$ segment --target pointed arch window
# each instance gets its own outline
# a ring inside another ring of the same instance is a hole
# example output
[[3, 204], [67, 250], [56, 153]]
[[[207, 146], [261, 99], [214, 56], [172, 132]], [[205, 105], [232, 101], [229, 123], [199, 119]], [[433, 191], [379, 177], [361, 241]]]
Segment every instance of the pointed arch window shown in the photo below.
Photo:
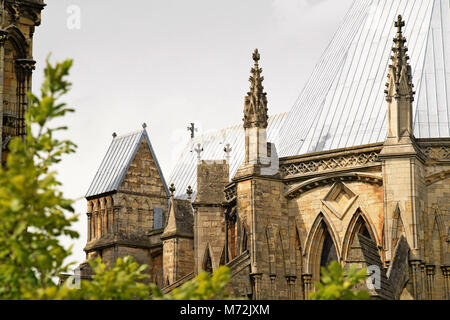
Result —
[[333, 261], [338, 259], [336, 248], [330, 234], [327, 229], [326, 227], [324, 230], [324, 236], [321, 253], [320, 264], [321, 267], [326, 267]]
[[308, 268], [312, 275], [312, 283], [319, 282], [321, 274], [321, 267], [326, 267], [333, 261], [340, 261], [340, 257], [339, 250], [336, 244], [336, 240], [322, 213], [316, 219], [312, 227], [310, 240], [308, 240], [306, 246], [309, 253], [309, 266]]

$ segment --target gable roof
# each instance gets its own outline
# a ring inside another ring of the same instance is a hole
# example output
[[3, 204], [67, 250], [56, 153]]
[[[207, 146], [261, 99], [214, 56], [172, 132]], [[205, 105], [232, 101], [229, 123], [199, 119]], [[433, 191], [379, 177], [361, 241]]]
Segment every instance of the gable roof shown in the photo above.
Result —
[[149, 147], [152, 156], [168, 197], [170, 194], [162, 172], [148, 135], [146, 129], [144, 129], [124, 135], [115, 137], [112, 141], [88, 190], [85, 197], [89, 198], [118, 190], [125, 176], [127, 171], [137, 152], [142, 141], [145, 139]]
[[[242, 124], [241, 124], [215, 131], [211, 131], [197, 136], [189, 141], [180, 156], [170, 176], [169, 182], [174, 183], [176, 190], [174, 194], [177, 199], [187, 199], [186, 189], [190, 185], [194, 191], [191, 197], [194, 200], [196, 196], [197, 172], [197, 154], [194, 150], [200, 142], [202, 149], [201, 160], [221, 160], [225, 159], [224, 147], [229, 143], [231, 148], [229, 168], [230, 172], [230, 178], [234, 176], [238, 168], [244, 160], [245, 148], [245, 132]], [[267, 141], [275, 144], [278, 149], [278, 142], [279, 132], [287, 113], [281, 113], [269, 117], [267, 132]]]
[[400, 13], [406, 24], [404, 29], [416, 93], [413, 105], [414, 135], [419, 138], [435, 138], [450, 137], [450, 2], [446, 0], [355, 0], [343, 22], [317, 64], [309, 80], [288, 115], [281, 131], [281, 144], [279, 152], [280, 157], [354, 146], [385, 141], [387, 133], [386, 124], [387, 104], [384, 98], [384, 92], [393, 41], [395, 34], [394, 22]]

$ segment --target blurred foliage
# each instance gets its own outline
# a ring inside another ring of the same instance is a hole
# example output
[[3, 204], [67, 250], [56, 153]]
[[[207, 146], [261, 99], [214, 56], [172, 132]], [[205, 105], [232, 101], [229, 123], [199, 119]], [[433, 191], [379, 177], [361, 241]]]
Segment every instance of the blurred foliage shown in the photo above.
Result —
[[42, 85], [40, 98], [28, 92], [29, 107], [25, 116], [26, 134], [23, 138], [17, 137], [10, 141], [6, 167], [0, 171], [0, 299], [21, 299], [26, 292], [55, 285], [53, 279], [63, 272], [67, 271], [68, 265], [63, 265], [64, 259], [70, 255], [71, 249], [64, 248], [59, 242], [58, 237], [78, 238], [78, 233], [70, 227], [77, 220], [77, 216], [66, 217], [65, 212], [73, 213], [73, 201], [65, 198], [58, 188], [61, 184], [56, 178], [56, 171], [52, 170], [52, 166], [60, 161], [63, 155], [73, 153], [76, 147], [70, 140], [57, 140], [54, 133], [68, 129], [64, 127], [51, 128], [49, 124], [52, 120], [74, 111], [58, 100], [71, 88], [71, 83], [65, 80], [72, 65], [72, 60], [67, 60], [52, 67], [47, 59], [45, 71], [45, 79]]
[[147, 267], [146, 265], [140, 265], [130, 256], [123, 258], [119, 258], [113, 266], [108, 268], [100, 259], [90, 260], [89, 263], [95, 274], [92, 276], [92, 280], [81, 280], [78, 288], [74, 287], [72, 278], [67, 279], [60, 287], [51, 287], [44, 289], [37, 290], [27, 296], [28, 299], [63, 300], [130, 300], [134, 299], [145, 300], [153, 299], [156, 300], [222, 300], [230, 298], [228, 293], [226, 287], [230, 279], [230, 271], [228, 267], [222, 266], [215, 271], [212, 276], [205, 272], [200, 273], [197, 277], [185, 283], [180, 287], [173, 290], [167, 294], [163, 294], [159, 288], [153, 283], [148, 284], [149, 275], [143, 273]]
[[144, 281], [149, 278], [149, 274], [142, 274], [148, 266], [138, 264], [132, 256], [117, 259], [114, 265], [108, 266], [101, 262], [101, 258], [92, 259], [88, 261], [94, 273], [91, 280], [79, 280], [78, 284], [73, 282], [73, 277], [68, 278], [61, 286], [55, 286], [44, 289], [35, 290], [25, 297], [29, 299], [58, 300], [130, 300], [134, 299], [147, 300], [151, 298], [151, 289]]
[[213, 274], [212, 276], [208, 273], [204, 271], [200, 273], [197, 277], [192, 280], [185, 283], [178, 288], [173, 289], [170, 293], [164, 295], [156, 286], [152, 285], [153, 297], [156, 300], [224, 300], [231, 299], [227, 290], [226, 287], [231, 278], [231, 273], [229, 268], [225, 266], [220, 266]]
[[365, 300], [370, 299], [370, 294], [364, 290], [357, 290], [353, 288], [367, 277], [367, 269], [363, 269], [357, 270], [356, 266], [352, 266], [347, 272], [344, 270], [340, 263], [336, 261], [332, 261], [327, 268], [321, 267], [321, 282], [316, 284], [316, 291], [310, 293], [310, 298], [313, 300]]

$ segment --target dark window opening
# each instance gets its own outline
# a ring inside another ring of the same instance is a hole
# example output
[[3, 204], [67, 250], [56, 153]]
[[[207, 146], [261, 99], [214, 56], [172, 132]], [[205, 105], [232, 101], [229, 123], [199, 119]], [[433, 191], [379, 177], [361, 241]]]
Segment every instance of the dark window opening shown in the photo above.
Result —
[[321, 267], [326, 267], [334, 260], [338, 260], [337, 253], [334, 243], [328, 231], [326, 229], [325, 231], [325, 237], [322, 250], [320, 264]]

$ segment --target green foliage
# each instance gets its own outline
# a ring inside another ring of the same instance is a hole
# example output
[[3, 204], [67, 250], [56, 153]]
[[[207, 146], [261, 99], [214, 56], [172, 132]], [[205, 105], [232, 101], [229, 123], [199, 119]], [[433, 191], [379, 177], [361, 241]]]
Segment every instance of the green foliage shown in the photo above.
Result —
[[16, 137], [10, 141], [6, 167], [0, 173], [0, 299], [21, 299], [27, 291], [54, 286], [53, 279], [69, 267], [63, 265], [64, 259], [70, 255], [70, 249], [65, 249], [58, 241], [58, 236], [78, 237], [78, 233], [71, 229], [71, 224], [77, 220], [77, 216], [66, 217], [65, 211], [73, 213], [73, 201], [65, 198], [58, 188], [61, 184], [56, 178], [56, 172], [52, 170], [52, 166], [60, 161], [63, 155], [74, 152], [76, 146], [71, 141], [55, 139], [55, 132], [65, 130], [66, 127], [50, 128], [49, 121], [74, 111], [58, 100], [72, 85], [65, 79], [72, 65], [72, 60], [67, 60], [52, 67], [47, 59], [45, 71], [45, 79], [41, 91], [41, 97], [28, 93], [29, 106], [26, 115], [26, 134], [24, 138]]
[[309, 293], [312, 300], [366, 300], [371, 298], [368, 292], [363, 290], [355, 290], [354, 287], [366, 278], [366, 269], [357, 270], [356, 266], [352, 266], [346, 273], [340, 263], [336, 261], [332, 261], [327, 268], [321, 267], [321, 283], [316, 283], [316, 292]]
[[70, 285], [71, 279], [68, 279], [61, 287], [56, 286], [38, 290], [26, 297], [30, 299], [59, 300], [129, 300], [136, 299], [147, 300], [151, 298], [151, 291], [149, 286], [142, 281], [149, 279], [149, 275], [143, 273], [147, 267], [146, 265], [140, 265], [130, 256], [123, 258], [118, 258], [113, 266], [109, 267], [106, 264], [102, 263], [100, 258], [95, 259], [88, 261], [95, 274], [92, 276], [92, 280], [82, 280], [80, 284], [79, 288], [74, 288]]
[[211, 276], [205, 271], [201, 272], [197, 277], [190, 281], [185, 283], [178, 288], [174, 289], [169, 293], [164, 295], [156, 286], [152, 285], [153, 297], [156, 300], [224, 300], [231, 299], [227, 290], [226, 287], [231, 278], [231, 273], [229, 268], [225, 266], [220, 266]]

